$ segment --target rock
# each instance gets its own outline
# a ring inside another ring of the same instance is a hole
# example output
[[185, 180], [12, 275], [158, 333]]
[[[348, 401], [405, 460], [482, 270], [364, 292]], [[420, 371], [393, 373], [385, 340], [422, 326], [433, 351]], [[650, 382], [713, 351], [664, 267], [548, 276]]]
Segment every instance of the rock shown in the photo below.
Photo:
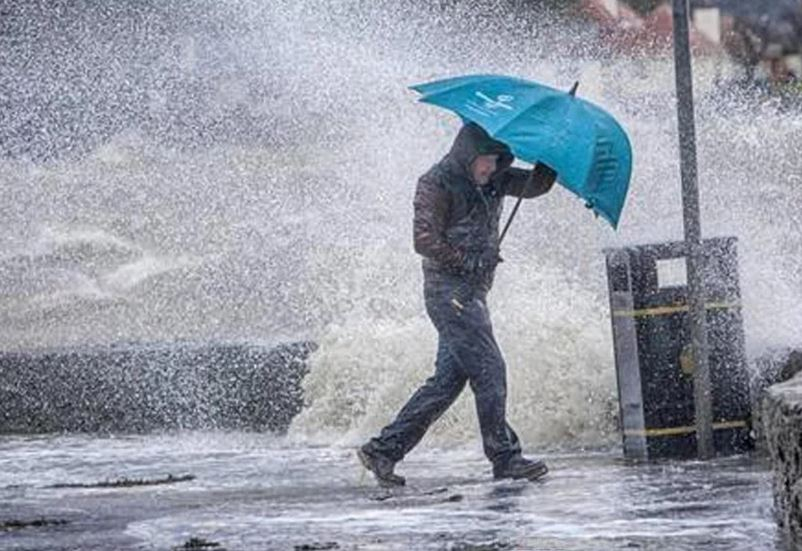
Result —
[[172, 551], [195, 550], [201, 550], [213, 549], [216, 551], [226, 551], [219, 543], [206, 540], [202, 538], [192, 537], [179, 547], [174, 547]]
[[785, 381], [790, 379], [800, 372], [802, 372], [802, 351], [798, 350], [792, 350], [788, 355], [785, 362], [782, 363], [782, 365], [779, 376], [780, 381]]
[[310, 342], [297, 342], [272, 348], [246, 344], [209, 344], [161, 343], [50, 350], [26, 353], [0, 353], [0, 433], [41, 433], [71, 431], [88, 432], [143, 432], [166, 429], [242, 429], [284, 432], [303, 405], [301, 382], [308, 370], [306, 359], [317, 346]]

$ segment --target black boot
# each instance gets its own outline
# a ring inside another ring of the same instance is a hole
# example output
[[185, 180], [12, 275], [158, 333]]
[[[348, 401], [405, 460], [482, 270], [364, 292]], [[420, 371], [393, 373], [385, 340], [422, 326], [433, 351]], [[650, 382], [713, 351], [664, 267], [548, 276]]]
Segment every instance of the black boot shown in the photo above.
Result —
[[371, 451], [367, 444], [357, 450], [357, 455], [360, 461], [365, 468], [373, 473], [377, 481], [381, 487], [396, 487], [405, 485], [405, 478], [394, 473], [395, 462], [383, 456]]
[[493, 469], [493, 473], [494, 479], [526, 479], [533, 481], [539, 479], [549, 471], [544, 461], [527, 459], [519, 455], [514, 455], [510, 459], [494, 464]]

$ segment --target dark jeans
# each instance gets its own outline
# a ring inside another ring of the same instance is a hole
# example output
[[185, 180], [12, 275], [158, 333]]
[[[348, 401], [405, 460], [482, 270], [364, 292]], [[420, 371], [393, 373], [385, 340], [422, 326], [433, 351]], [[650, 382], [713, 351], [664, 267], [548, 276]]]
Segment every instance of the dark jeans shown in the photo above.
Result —
[[368, 447], [372, 452], [380, 454], [393, 461], [399, 461], [421, 440], [429, 426], [449, 408], [469, 382], [474, 393], [485, 455], [495, 464], [504, 462], [514, 455], [522, 453], [518, 437], [506, 421], [506, 366], [493, 334], [485, 294], [479, 291], [460, 313], [450, 302], [454, 289], [463, 282], [458, 278], [439, 277], [433, 281], [427, 281], [425, 287], [425, 301], [427, 312], [438, 332], [439, 340], [434, 374], [414, 393], [392, 423], [384, 428], [379, 436], [370, 440]]

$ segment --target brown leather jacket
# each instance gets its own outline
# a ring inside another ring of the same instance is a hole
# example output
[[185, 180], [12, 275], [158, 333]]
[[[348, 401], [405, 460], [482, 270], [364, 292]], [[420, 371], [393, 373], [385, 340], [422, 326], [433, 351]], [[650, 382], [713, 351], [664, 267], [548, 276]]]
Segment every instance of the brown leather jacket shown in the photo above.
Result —
[[[463, 275], [466, 255], [492, 248], [499, 249], [499, 224], [504, 196], [531, 198], [544, 194], [551, 188], [553, 181], [537, 165], [533, 171], [510, 167], [514, 159], [506, 145], [494, 140], [478, 125], [469, 123], [460, 130], [448, 154], [419, 179], [414, 200], [414, 218], [413, 227], [415, 251], [423, 256], [424, 271], [434, 275]], [[486, 186], [476, 186], [472, 179], [470, 167], [475, 158], [483, 154], [499, 154], [498, 169]], [[486, 279], [489, 290], [493, 274], [489, 273]]]

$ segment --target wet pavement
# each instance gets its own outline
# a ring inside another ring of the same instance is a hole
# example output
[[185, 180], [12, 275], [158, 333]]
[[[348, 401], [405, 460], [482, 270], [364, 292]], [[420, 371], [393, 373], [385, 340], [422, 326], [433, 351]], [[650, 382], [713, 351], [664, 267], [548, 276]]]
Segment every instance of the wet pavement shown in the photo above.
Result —
[[[622, 459], [619, 450], [545, 454], [552, 472], [541, 482], [494, 482], [479, 450], [470, 446], [440, 451], [424, 445], [397, 468], [409, 480], [406, 489], [380, 490], [358, 464], [350, 447], [311, 447], [257, 433], [180, 433], [159, 435], [106, 438], [84, 436], [10, 437], [0, 438], [0, 525], [11, 521], [58, 520], [67, 523], [0, 530], [0, 548], [17, 550], [174, 549], [195, 538], [220, 544], [224, 549], [405, 549], [535, 549], [580, 550], [654, 549], [779, 550], [772, 516], [770, 471], [758, 458], [743, 456], [700, 462], [672, 462], [635, 465]], [[162, 479], [168, 476], [195, 475], [193, 480], [160, 485], [113, 488], [52, 488], [59, 484], [89, 484], [119, 480]]]

